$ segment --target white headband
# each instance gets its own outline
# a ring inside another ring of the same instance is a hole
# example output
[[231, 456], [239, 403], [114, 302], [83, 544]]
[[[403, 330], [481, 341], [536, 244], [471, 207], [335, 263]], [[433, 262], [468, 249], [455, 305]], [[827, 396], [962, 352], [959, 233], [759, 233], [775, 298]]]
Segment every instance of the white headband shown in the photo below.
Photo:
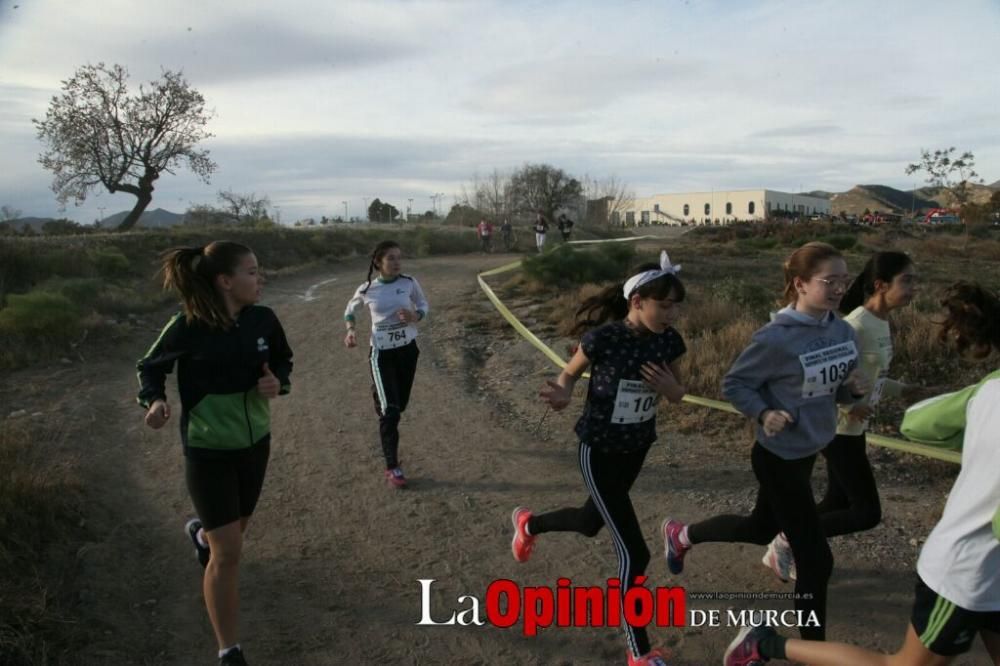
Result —
[[661, 277], [668, 274], [675, 275], [680, 271], [682, 265], [672, 265], [666, 251], [661, 251], [660, 256], [660, 270], [650, 270], [634, 275], [625, 282], [623, 290], [625, 299], [628, 300], [632, 293], [641, 286]]

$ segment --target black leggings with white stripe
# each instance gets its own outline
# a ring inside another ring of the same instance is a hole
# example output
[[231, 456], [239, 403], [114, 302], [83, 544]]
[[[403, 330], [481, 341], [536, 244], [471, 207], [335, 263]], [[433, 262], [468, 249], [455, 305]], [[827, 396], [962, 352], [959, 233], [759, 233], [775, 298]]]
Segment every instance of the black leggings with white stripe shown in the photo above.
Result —
[[[580, 508], [565, 508], [532, 517], [528, 525], [529, 532], [534, 535], [547, 532], [572, 531], [590, 537], [595, 536], [607, 524], [619, 561], [618, 577], [621, 582], [623, 595], [627, 588], [633, 585], [636, 577], [644, 574], [651, 557], [629, 495], [630, 490], [640, 472], [649, 447], [627, 453], [604, 453], [594, 449], [583, 441], [579, 447], [579, 464], [590, 496]], [[638, 658], [651, 650], [645, 627], [632, 627], [623, 621], [629, 650]]]
[[373, 382], [372, 391], [376, 412], [379, 418], [381, 444], [387, 469], [398, 467], [399, 432], [398, 427], [401, 415], [407, 407], [419, 357], [419, 350], [415, 340], [401, 347], [382, 350], [372, 347], [370, 353], [370, 370]]

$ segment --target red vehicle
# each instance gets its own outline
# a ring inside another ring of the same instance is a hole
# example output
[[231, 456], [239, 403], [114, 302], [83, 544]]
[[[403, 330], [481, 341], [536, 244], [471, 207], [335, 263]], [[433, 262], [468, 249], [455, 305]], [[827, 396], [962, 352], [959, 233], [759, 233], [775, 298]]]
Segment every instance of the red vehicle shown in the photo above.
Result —
[[954, 209], [940, 208], [931, 209], [925, 216], [923, 222], [923, 224], [940, 224], [961, 223], [958, 211]]

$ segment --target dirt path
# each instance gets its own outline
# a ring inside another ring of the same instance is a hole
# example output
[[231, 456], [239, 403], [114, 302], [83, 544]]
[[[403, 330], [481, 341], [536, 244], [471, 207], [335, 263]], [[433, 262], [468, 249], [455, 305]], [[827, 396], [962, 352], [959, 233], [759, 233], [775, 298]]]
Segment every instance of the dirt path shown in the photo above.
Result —
[[[563, 575], [578, 585], [600, 584], [617, 569], [606, 533], [591, 541], [572, 535], [551, 535], [540, 541], [532, 562], [520, 566], [510, 557], [510, 509], [521, 503], [543, 510], [584, 500], [571, 428], [580, 404], [535, 426], [543, 413], [532, 396], [552, 368], [502, 324], [475, 286], [474, 273], [510, 258], [465, 256], [406, 261], [406, 269], [419, 277], [433, 308], [420, 336], [421, 356], [413, 397], [402, 424], [401, 457], [412, 487], [396, 493], [384, 486], [364, 348], [347, 351], [342, 345], [342, 307], [364, 273], [363, 261], [350, 262], [325, 274], [285, 278], [268, 287], [265, 302], [277, 310], [296, 355], [292, 395], [274, 403], [274, 442], [267, 482], [248, 536], [242, 576], [244, 647], [252, 664], [621, 664], [625, 655], [618, 629], [550, 629], [533, 638], [493, 627], [415, 626], [421, 615], [421, 579], [435, 579], [432, 614], [437, 621], [470, 604], [455, 601], [464, 594], [484, 601], [490, 581], [507, 577], [523, 585], [552, 585]], [[3, 401], [63, 423], [68, 437], [51, 443], [53, 456], [77, 459], [87, 491], [86, 520], [96, 540], [79, 548], [79, 620], [92, 637], [87, 649], [68, 664], [211, 664], [214, 643], [200, 595], [200, 571], [181, 528], [190, 513], [175, 423], [158, 433], [141, 427], [141, 410], [134, 405], [134, 363], [157, 333], [151, 329], [147, 339], [124, 343], [105, 359], [18, 373], [0, 395]], [[666, 427], [633, 494], [653, 557], [649, 574], [653, 585], [681, 585], [700, 592], [790, 591], [759, 565], [759, 547], [708, 546], [692, 555], [685, 577], [671, 580], [661, 556], [657, 528], [665, 512], [685, 519], [749, 507], [755, 488], [745, 452], [692, 435], [681, 436]], [[886, 522], [870, 534], [834, 541], [837, 568], [831, 589], [830, 636], [893, 649], [907, 624], [917, 541], [938, 518], [946, 485], [915, 464], [905, 479], [881, 478]], [[653, 642], [673, 647], [678, 665], [717, 663], [735, 628], [652, 629]], [[750, 607], [750, 602], [697, 603], [698, 608]], [[756, 607], [790, 609], [790, 602], [770, 601]], [[978, 647], [974, 657], [956, 663], [982, 663], [985, 654]]]

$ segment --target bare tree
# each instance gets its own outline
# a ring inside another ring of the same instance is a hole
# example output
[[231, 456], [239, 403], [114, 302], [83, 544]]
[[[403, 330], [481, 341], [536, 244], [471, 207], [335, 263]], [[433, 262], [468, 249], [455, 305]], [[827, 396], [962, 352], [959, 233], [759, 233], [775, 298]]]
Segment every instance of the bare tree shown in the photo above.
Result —
[[0, 222], [10, 222], [20, 218], [23, 212], [8, 205], [4, 205], [0, 207]]
[[470, 185], [462, 187], [458, 203], [474, 209], [496, 221], [500, 221], [511, 216], [513, 212], [513, 207], [511, 183], [511, 175], [495, 168], [491, 173], [483, 177], [475, 174]]
[[584, 193], [587, 200], [586, 222], [593, 224], [607, 225], [633, 207], [635, 199], [635, 195], [628, 185], [614, 175], [602, 179], [584, 177]]
[[545, 164], [526, 164], [511, 175], [511, 198], [515, 211], [524, 212], [541, 211], [549, 220], [554, 219], [555, 211], [562, 207], [576, 207], [583, 192], [582, 184], [561, 169]]
[[222, 204], [222, 211], [237, 222], [246, 221], [254, 221], [270, 217], [268, 211], [271, 204], [268, 196], [257, 197], [255, 193], [245, 194], [236, 193], [230, 190], [218, 191], [217, 196]]
[[206, 183], [216, 168], [207, 151], [194, 149], [199, 142], [213, 136], [204, 129], [213, 114], [205, 110], [204, 97], [189, 85], [180, 72], [164, 71], [160, 78], [139, 87], [138, 94], [130, 95], [128, 88], [128, 71], [120, 65], [107, 66], [101, 64], [81, 66], [69, 80], [63, 82], [61, 95], [53, 97], [44, 120], [33, 119], [40, 139], [47, 147], [38, 159], [42, 166], [54, 174], [52, 189], [62, 205], [72, 199], [79, 205], [93, 188], [101, 186], [111, 193], [126, 192], [138, 198], [135, 206], [118, 227], [123, 230], [133, 227], [151, 200], [155, 182], [163, 172], [173, 174], [175, 169], [184, 164]]

